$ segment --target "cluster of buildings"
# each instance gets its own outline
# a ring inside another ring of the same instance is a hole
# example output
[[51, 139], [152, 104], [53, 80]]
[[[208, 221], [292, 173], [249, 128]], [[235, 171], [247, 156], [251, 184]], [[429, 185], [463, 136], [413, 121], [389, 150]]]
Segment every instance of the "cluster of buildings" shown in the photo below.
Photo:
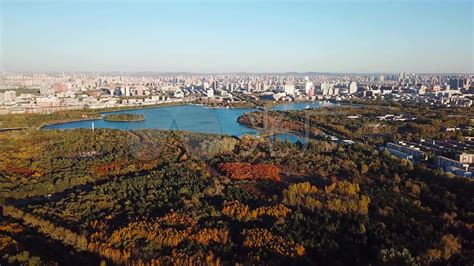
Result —
[[421, 139], [410, 142], [405, 142], [401, 141], [397, 143], [388, 142], [383, 148], [391, 154], [403, 159], [411, 160], [415, 163], [420, 163], [429, 161], [431, 158], [431, 163], [434, 167], [459, 176], [472, 178], [474, 170], [474, 138], [466, 137], [465, 141], [463, 142], [452, 140], [437, 140]]
[[419, 75], [402, 73], [397, 75], [344, 75], [311, 73], [303, 74], [184, 74], [117, 73], [97, 74], [85, 73], [37, 74], [3, 73], [0, 80], [0, 113], [49, 112], [63, 109], [98, 108], [137, 105], [151, 105], [176, 101], [192, 101], [197, 99], [232, 102], [250, 98], [275, 101], [340, 100], [355, 98], [384, 99], [395, 101], [420, 102], [425, 104], [456, 107], [468, 107], [472, 105], [474, 75]]

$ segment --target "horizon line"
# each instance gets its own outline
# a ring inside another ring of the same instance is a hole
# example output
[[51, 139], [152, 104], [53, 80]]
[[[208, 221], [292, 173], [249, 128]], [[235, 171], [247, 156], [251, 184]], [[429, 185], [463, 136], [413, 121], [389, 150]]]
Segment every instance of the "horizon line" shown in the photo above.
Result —
[[271, 74], [269, 75], [295, 74], [326, 75], [390, 75], [403, 73], [407, 74], [430, 75], [474, 75], [474, 72], [411, 72], [407, 71], [391, 72], [337, 72], [301, 71], [284, 71], [280, 72], [274, 71], [265, 72], [259, 71], [243, 71], [215, 72], [181, 71], [86, 71], [82, 70], [78, 71], [12, 71], [2, 70], [2, 74], [10, 73], [23, 74], [60, 74], [64, 73], [73, 74], [77, 73], [98, 74], [179, 74], [202, 75], [215, 75], [250, 74], [258, 75]]

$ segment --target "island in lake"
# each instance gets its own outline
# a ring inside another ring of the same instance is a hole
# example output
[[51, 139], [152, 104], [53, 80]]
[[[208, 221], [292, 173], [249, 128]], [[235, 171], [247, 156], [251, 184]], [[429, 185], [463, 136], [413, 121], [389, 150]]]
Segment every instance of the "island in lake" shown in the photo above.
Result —
[[110, 122], [135, 122], [144, 121], [144, 115], [140, 114], [109, 114], [104, 117], [104, 120]]

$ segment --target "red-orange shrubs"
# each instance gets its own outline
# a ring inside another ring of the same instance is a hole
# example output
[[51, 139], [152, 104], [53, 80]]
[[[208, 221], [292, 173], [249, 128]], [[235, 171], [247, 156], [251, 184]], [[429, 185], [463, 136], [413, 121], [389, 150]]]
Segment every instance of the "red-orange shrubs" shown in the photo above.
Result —
[[239, 180], [250, 179], [252, 180], [257, 179], [265, 179], [269, 180], [280, 181], [280, 177], [279, 175], [280, 171], [279, 167], [269, 164], [256, 164], [233, 162], [235, 163], [223, 163], [219, 164], [220, 170], [227, 174], [230, 178]]
[[34, 174], [36, 172], [28, 168], [22, 167], [9, 167], [11, 168], [7, 168], [6, 171], [7, 172], [18, 175], [25, 176], [30, 176]]
[[123, 161], [114, 161], [116, 162], [106, 163], [95, 168], [95, 172], [100, 176], [105, 176], [109, 175], [109, 174], [117, 171], [122, 168], [125, 162]]

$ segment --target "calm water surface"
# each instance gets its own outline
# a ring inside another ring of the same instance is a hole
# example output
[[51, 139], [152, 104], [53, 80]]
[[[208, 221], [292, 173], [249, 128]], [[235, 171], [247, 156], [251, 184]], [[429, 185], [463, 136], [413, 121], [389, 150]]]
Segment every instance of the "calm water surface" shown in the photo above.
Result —
[[[93, 123], [96, 128], [109, 128], [125, 130], [142, 129], [164, 129], [181, 130], [206, 133], [223, 134], [239, 136], [246, 134], [258, 134], [259, 130], [248, 128], [237, 123], [237, 118], [244, 113], [248, 112], [257, 111], [257, 109], [245, 108], [210, 108], [202, 106], [192, 105], [183, 105], [181, 106], [171, 106], [152, 108], [120, 111], [112, 113], [123, 113], [140, 114], [144, 115], [145, 120], [140, 122], [108, 122], [101, 119], [90, 121], [78, 121], [45, 126], [44, 129], [62, 129], [91, 128]], [[336, 106], [339, 104], [313, 102], [315, 103], [292, 103], [274, 106], [271, 110], [301, 110], [308, 107], [313, 108], [317, 108], [331, 106]], [[287, 139], [292, 142], [299, 140], [299, 137], [289, 134], [278, 134], [277, 137], [283, 140]], [[104, 115], [110, 113], [103, 113]]]
[[279, 139], [281, 142], [288, 141], [294, 143], [295, 143], [298, 141], [300, 141], [302, 143], [306, 143], [305, 139], [304, 138], [293, 134], [287, 133], [278, 133], [271, 136], [270, 137], [271, 140]]

